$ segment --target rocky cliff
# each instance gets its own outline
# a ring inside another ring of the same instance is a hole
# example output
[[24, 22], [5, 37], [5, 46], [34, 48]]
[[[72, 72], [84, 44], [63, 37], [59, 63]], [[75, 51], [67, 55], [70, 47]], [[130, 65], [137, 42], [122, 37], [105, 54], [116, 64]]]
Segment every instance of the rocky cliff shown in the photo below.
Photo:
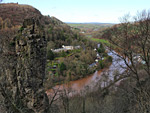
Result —
[[30, 19], [26, 19], [23, 24], [20, 31], [17, 34], [15, 29], [7, 29], [8, 31], [4, 30], [3, 32], [1, 29], [0, 44], [0, 81], [0, 86], [1, 92], [5, 100], [4, 101], [6, 107], [8, 112], [15, 113], [44, 113], [48, 112], [48, 103], [49, 105], [48, 99], [43, 87], [43, 83], [45, 75], [46, 52], [46, 45], [47, 43], [43, 28], [40, 24], [40, 19], [31, 18]]

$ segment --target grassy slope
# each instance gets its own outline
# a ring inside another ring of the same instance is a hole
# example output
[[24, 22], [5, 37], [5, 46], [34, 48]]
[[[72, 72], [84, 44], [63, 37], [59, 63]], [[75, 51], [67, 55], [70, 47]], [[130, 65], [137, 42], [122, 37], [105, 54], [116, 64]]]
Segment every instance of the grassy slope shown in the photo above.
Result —
[[91, 38], [92, 41], [100, 42], [105, 44], [109, 44], [109, 41], [104, 39]]

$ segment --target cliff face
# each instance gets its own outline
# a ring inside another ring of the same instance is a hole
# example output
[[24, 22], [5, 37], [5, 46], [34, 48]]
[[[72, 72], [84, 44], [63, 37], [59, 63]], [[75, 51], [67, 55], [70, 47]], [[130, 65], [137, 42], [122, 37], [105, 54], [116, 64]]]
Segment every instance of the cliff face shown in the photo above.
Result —
[[21, 112], [26, 113], [30, 113], [34, 112], [39, 113], [46, 113], [48, 109], [48, 99], [43, 87], [43, 82], [45, 75], [46, 52], [46, 44], [47, 42], [43, 31], [38, 19], [26, 19], [24, 23], [22, 28], [17, 35], [13, 35], [13, 32], [9, 28], [9, 33], [11, 31], [8, 36], [3, 32], [1, 36], [0, 37], [0, 59], [1, 57], [0, 63], [1, 67], [0, 68], [0, 76], [1, 74], [0, 81], [1, 79], [0, 84], [1, 92], [5, 99], [5, 104], [8, 110], [8, 112], [19, 113]]
[[0, 61], [0, 85], [1, 93], [4, 97], [5, 99], [4, 103], [7, 109], [9, 107], [12, 102], [10, 101], [13, 101], [12, 98], [16, 99], [15, 98], [16, 95], [13, 94], [13, 91], [17, 84], [16, 77], [17, 79], [16, 72], [17, 59], [15, 51], [15, 45], [14, 36], [12, 36], [16, 33], [12, 32], [15, 30], [10, 30], [6, 31], [7, 30], [3, 31], [0, 31]]
[[[39, 111], [42, 109], [43, 111], [48, 104], [48, 100], [47, 102], [46, 99], [49, 100], [46, 97], [45, 92], [43, 86], [43, 81], [45, 76], [46, 50], [46, 39], [44, 33], [44, 32], [40, 27], [39, 20], [29, 19], [24, 22], [28, 22], [24, 24], [23, 29], [25, 29], [21, 32], [21, 36], [18, 37], [16, 43], [17, 63], [17, 72], [18, 87], [20, 92], [20, 96], [24, 98], [24, 103], [28, 105], [27, 106], [35, 111]], [[29, 26], [28, 24], [29, 22]]]

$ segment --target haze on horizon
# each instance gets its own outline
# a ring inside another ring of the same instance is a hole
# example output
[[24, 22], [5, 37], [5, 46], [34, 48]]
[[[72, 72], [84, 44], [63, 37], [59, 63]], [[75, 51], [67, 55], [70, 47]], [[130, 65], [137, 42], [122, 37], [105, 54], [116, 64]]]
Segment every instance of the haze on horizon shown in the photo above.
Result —
[[150, 0], [46, 0], [42, 1], [30, 0], [5, 0], [1, 3], [9, 3], [14, 2], [12, 3], [26, 4], [30, 5], [40, 10], [43, 15], [48, 15], [53, 16], [59, 19], [64, 22], [80, 22], [78, 23], [87, 22], [92, 22], [111, 23], [119, 23], [119, 18], [123, 16], [128, 13], [130, 13], [130, 15], [134, 15], [138, 12], [136, 11], [141, 11], [145, 9], [148, 10], [150, 9], [149, 3], [150, 5]]

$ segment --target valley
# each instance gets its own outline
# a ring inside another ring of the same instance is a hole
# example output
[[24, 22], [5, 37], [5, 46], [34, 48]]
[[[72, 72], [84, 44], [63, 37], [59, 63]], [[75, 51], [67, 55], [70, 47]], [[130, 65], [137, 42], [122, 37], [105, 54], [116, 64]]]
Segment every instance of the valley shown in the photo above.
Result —
[[149, 101], [150, 97], [149, 90], [150, 92], [150, 18], [149, 16], [150, 12], [145, 10], [141, 12], [130, 21], [127, 16], [123, 17], [122, 22], [118, 24], [108, 23], [96, 23], [98, 22], [90, 23], [75, 23], [67, 22], [65, 23], [54, 16], [44, 15], [37, 9], [29, 5], [14, 3], [0, 3], [0, 104], [0, 112], [3, 113], [149, 113], [150, 105]]

